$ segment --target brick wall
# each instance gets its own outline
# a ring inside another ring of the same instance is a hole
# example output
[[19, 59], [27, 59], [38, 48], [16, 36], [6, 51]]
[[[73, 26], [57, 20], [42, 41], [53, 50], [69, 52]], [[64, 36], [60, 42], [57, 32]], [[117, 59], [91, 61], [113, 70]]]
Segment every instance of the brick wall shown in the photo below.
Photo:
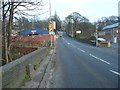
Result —
[[[40, 62], [46, 55], [46, 53], [48, 49], [49, 48], [42, 48], [40, 49], [39, 49], [33, 52], [18, 59], [12, 62], [1, 67], [0, 68], [0, 74], [1, 72], [0, 77], [2, 74], [2, 82], [0, 82], [0, 88], [1, 90], [1, 86], [2, 84], [2, 88], [18, 88], [21, 84], [25, 77], [26, 73], [26, 67], [28, 64], [32, 64], [33, 65]], [[0, 79], [1, 81], [1, 76]]]
[[[41, 44], [45, 42], [46, 41], [51, 41], [51, 36], [49, 35], [34, 35], [30, 36], [20, 36], [12, 37], [11, 40], [13, 42], [22, 42], [27, 44], [31, 44], [29, 43], [34, 44]], [[54, 36], [52, 36], [52, 41], [54, 44]]]

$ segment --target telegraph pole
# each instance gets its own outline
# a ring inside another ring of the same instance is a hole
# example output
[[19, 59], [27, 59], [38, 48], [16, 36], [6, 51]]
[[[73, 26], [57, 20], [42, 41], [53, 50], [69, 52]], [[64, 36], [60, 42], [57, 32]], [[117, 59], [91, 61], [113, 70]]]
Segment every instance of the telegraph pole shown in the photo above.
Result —
[[50, 22], [51, 20], [51, 0], [49, 0], [49, 6], [50, 18]]
[[[50, 23], [51, 21], [51, 0], [49, 0], [49, 6], [50, 18]], [[51, 43], [51, 48], [52, 46], [52, 33], [50, 33]]]
[[96, 25], [96, 46], [98, 46], [98, 25]]
[[73, 17], [71, 21], [72, 25], [72, 37], [74, 37], [73, 26], [74, 22]]

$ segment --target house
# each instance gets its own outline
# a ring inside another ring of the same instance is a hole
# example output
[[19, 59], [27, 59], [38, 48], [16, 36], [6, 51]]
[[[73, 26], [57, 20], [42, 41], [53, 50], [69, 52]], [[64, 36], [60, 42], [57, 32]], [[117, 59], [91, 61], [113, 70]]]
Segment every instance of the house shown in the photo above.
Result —
[[119, 35], [120, 31], [119, 23], [115, 23], [115, 24], [108, 25], [102, 28], [103, 29], [99, 32], [99, 36], [103, 37], [108, 41], [115, 43], [120, 43], [120, 33]]
[[27, 45], [38, 45], [43, 44], [41, 45], [46, 45], [46, 43], [50, 44], [48, 43], [51, 42], [51, 45], [54, 46], [55, 38], [55, 36], [53, 35], [51, 36], [48, 31], [49, 30], [43, 30], [38, 28], [34, 28], [34, 29], [23, 30], [17, 33], [19, 34], [19, 35], [15, 37], [12, 37], [12, 42], [18, 42], [25, 43]]
[[18, 32], [19, 35], [24, 36], [39, 35], [48, 34], [48, 30], [43, 30], [38, 28], [34, 28], [34, 29], [23, 30], [23, 31]]

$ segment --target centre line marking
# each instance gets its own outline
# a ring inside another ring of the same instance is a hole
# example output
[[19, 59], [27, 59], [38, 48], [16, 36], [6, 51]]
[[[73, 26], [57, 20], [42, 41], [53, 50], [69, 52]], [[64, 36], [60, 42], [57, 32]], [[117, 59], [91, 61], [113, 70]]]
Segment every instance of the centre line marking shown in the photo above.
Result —
[[[112, 65], [110, 63], [102, 59], [95, 56], [91, 54], [88, 54], [91, 56], [105, 63], [109, 65]], [[72, 46], [72, 47], [76, 48], [76, 47], [63, 38], [63, 39], [67, 44]], [[78, 47], [79, 50], [85, 53], [85, 51], [79, 48]]]
[[95, 56], [91, 54], [88, 54], [91, 56], [107, 64], [110, 65], [110, 63], [102, 59]]
[[80, 51], [85, 52], [85, 51], [81, 49]]
[[68, 41], [68, 46], [70, 44]]
[[120, 76], [120, 73], [117, 72], [112, 70], [108, 70], [111, 72]]
[[85, 53], [86, 51], [83, 50], [79, 48], [76, 48], [79, 50]]

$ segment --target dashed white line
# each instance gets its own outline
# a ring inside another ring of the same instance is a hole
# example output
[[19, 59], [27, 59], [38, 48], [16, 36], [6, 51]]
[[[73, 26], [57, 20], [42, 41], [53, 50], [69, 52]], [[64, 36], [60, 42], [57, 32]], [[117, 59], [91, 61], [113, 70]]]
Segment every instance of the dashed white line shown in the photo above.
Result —
[[62, 39], [68, 44], [70, 44], [68, 41], [63, 38]]
[[80, 51], [85, 52], [85, 51], [81, 49]]
[[80, 51], [85, 52], [84, 50], [80, 49]]
[[68, 42], [67, 44], [69, 45], [71, 43]]
[[[112, 65], [110, 63], [102, 59], [95, 56], [96, 55], [88, 54], [94, 58], [99, 60], [109, 65]], [[108, 70], [111, 72], [115, 74], [120, 76], [120, 73], [117, 72], [112, 70]], [[73, 45], [63, 38], [63, 39], [67, 44], [72, 46], [76, 48], [74, 45]], [[85, 53], [85, 51], [79, 48], [77, 48], [79, 50]]]
[[120, 76], [120, 73], [117, 72], [112, 70], [108, 70], [111, 72], [115, 74]]
[[[103, 62], [109, 65], [112, 65], [110, 63], [102, 59], [95, 56], [96, 55], [89, 54], [90, 56]], [[72, 46], [72, 47], [76, 48], [76, 47], [63, 38], [63, 39], [67, 44]], [[86, 51], [83, 50], [79, 48], [77, 48], [79, 51], [80, 49], [80, 51], [85, 53]]]
[[85, 53], [86, 51], [83, 50], [79, 48], [76, 48], [79, 50]]
[[88, 54], [91, 56], [107, 64], [110, 65], [110, 63], [102, 59], [95, 56], [91, 54]]
[[72, 46], [72, 47], [76, 48], [76, 47], [63, 38], [63, 39], [67, 44]]

